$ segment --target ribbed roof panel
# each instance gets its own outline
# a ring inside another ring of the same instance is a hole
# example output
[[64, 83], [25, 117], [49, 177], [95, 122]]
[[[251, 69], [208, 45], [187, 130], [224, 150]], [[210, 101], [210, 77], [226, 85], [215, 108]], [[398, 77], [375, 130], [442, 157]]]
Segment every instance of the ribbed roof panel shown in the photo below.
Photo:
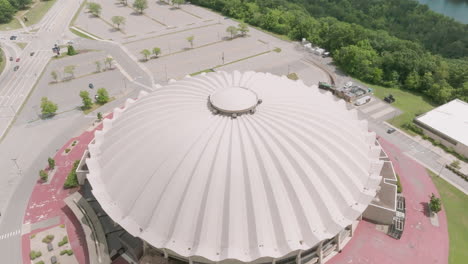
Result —
[[[382, 166], [374, 147], [375, 134], [367, 132], [367, 124], [358, 120], [355, 111], [348, 111], [343, 101], [337, 101], [329, 93], [323, 94], [314, 86], [309, 88], [301, 82], [265, 73], [247, 72], [219, 72], [187, 78], [169, 84], [149, 94], [143, 94], [137, 101], [129, 100], [123, 110], [119, 110], [113, 119], [105, 122], [103, 131], [97, 132], [95, 143], [89, 147], [91, 156], [87, 163], [90, 171], [88, 178], [98, 201], [111, 218], [135, 236], [140, 237], [157, 248], [166, 248], [183, 256], [198, 256], [214, 261], [233, 259], [248, 262], [263, 257], [279, 258], [299, 249], [307, 249], [324, 239], [334, 236], [344, 227], [352, 223], [371, 201], [378, 183], [378, 168]], [[219, 91], [234, 87], [252, 90], [262, 101], [252, 113], [243, 113], [235, 118], [215, 111], [209, 104], [209, 96]]]

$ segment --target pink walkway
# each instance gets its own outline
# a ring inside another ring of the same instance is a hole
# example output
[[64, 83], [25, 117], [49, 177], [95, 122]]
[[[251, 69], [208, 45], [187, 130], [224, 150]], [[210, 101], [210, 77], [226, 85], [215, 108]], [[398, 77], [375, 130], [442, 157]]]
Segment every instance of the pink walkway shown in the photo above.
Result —
[[400, 176], [403, 188], [403, 193], [406, 199], [406, 221], [404, 233], [400, 240], [393, 239], [385, 234], [376, 230], [374, 224], [364, 221], [360, 223], [353, 238], [346, 246], [341, 253], [337, 255], [327, 263], [336, 264], [362, 263], [369, 264], [373, 263], [380, 264], [428, 264], [433, 263], [448, 264], [448, 253], [449, 245], [447, 225], [445, 212], [441, 211], [438, 215], [439, 219], [439, 227], [432, 226], [427, 215], [427, 202], [431, 193], [439, 195], [425, 168], [405, 155], [395, 146], [380, 138], [380, 143], [389, 156], [393, 163], [396, 171]]
[[[78, 137], [70, 139], [56, 154], [54, 158], [55, 159], [57, 171], [49, 184], [43, 184], [39, 179], [33, 189], [25, 214], [23, 224], [32, 224], [57, 217], [61, 220], [59, 224], [65, 224], [66, 226], [70, 244], [74, 252], [74, 254], [80, 264], [88, 264], [89, 262], [86, 244], [83, 231], [78, 221], [74, 215], [62, 200], [79, 189], [78, 188], [65, 190], [63, 185], [68, 174], [72, 169], [74, 161], [80, 160], [89, 143], [94, 137], [94, 131], [102, 128], [102, 124], [92, 131], [86, 131]], [[30, 235], [31, 235], [58, 225], [55, 225], [40, 229], [33, 230], [28, 234], [24, 234], [22, 238], [22, 249], [23, 263], [30, 263], [29, 255], [30, 249]], [[67, 154], [63, 153], [68, 147], [72, 150]], [[75, 146], [71, 147], [73, 141], [78, 141]], [[112, 115], [105, 117], [109, 119]]]

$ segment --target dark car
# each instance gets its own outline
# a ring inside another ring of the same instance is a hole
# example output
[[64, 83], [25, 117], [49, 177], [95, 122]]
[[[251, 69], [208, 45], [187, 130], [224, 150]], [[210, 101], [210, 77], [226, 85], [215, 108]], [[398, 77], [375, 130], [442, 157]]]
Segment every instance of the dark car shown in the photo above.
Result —
[[13, 61], [13, 57], [10, 56], [9, 60], [12, 61]]
[[20, 58], [18, 58], [17, 57], [16, 62], [19, 62], [20, 60]]
[[388, 134], [391, 134], [395, 132], [396, 130], [393, 128], [389, 128], [387, 131]]
[[10, 35], [10, 40], [16, 40], [17, 38], [17, 36], [13, 35], [11, 37]]
[[30, 55], [30, 56], [34, 56], [35, 52], [31, 52]]
[[18, 65], [14, 67], [14, 71], [16, 71], [20, 68], [19, 67]]

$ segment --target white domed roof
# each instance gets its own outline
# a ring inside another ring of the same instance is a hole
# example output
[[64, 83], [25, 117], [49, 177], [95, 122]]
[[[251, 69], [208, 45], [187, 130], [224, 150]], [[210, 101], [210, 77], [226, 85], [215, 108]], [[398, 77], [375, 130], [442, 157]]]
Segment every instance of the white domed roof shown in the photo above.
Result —
[[104, 120], [104, 130], [96, 132], [95, 143], [88, 146], [92, 157], [87, 160], [90, 181], [95, 197], [110, 217], [133, 235], [140, 237], [155, 247], [168, 249], [186, 257], [193, 256], [215, 261], [234, 259], [247, 262], [263, 257], [279, 258], [295, 250], [311, 248], [323, 239], [330, 238], [355, 220], [368, 206], [381, 179], [379, 175], [382, 164], [378, 159], [380, 148], [374, 145], [375, 133], [369, 133], [366, 121], [359, 121], [355, 110], [347, 111], [344, 101], [336, 101], [330, 93], [320, 93], [316, 86], [308, 87], [301, 82], [269, 74], [250, 72], [217, 72], [176, 81], [140, 98], [136, 101], [128, 100], [124, 109], [115, 109], [113, 120]]

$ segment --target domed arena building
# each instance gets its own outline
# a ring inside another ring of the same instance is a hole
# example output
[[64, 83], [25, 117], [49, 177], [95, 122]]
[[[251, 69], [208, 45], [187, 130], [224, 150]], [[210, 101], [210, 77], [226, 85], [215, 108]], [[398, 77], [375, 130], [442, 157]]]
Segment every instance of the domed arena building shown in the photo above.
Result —
[[[171, 82], [151, 93], [141, 93], [137, 100], [128, 100], [123, 108], [115, 109], [112, 119], [105, 119], [102, 131], [97, 131], [80, 166], [80, 182], [88, 181], [92, 189], [92, 195], [112, 221], [134, 237], [142, 241], [144, 249], [134, 258], [145, 258], [146, 263], [158, 263], [156, 257], [191, 263], [323, 263], [342, 249], [351, 238], [358, 223], [363, 217], [378, 223], [392, 224], [396, 211], [396, 179], [391, 165], [377, 141], [375, 133], [368, 131], [367, 122], [358, 118], [356, 110], [348, 110], [345, 101], [336, 99], [330, 92], [323, 92], [316, 87], [267, 73], [234, 71], [210, 73]], [[148, 256], [147, 252], [159, 252], [160, 256]]]

